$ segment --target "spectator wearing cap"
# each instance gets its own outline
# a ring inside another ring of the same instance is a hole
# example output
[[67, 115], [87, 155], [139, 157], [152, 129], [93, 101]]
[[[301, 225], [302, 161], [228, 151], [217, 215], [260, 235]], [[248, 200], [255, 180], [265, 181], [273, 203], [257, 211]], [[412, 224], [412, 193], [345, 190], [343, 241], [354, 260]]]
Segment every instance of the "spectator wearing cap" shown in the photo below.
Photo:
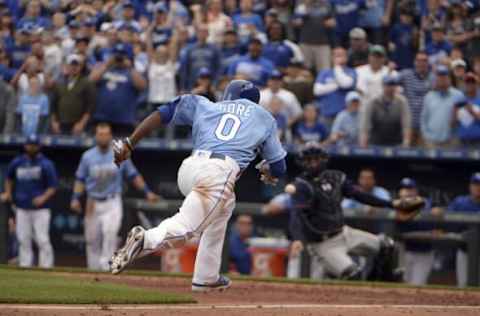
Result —
[[320, 72], [316, 78], [313, 90], [320, 115], [325, 124], [330, 127], [337, 114], [345, 108], [345, 97], [347, 93], [355, 87], [357, 77], [355, 71], [347, 66], [347, 53], [342, 47], [338, 47], [333, 50], [333, 68], [329, 69], [325, 69]]
[[284, 78], [284, 85], [285, 89], [292, 92], [298, 99], [300, 104], [306, 104], [314, 102], [313, 89], [314, 78], [312, 74], [309, 70], [305, 69], [304, 63], [295, 60], [291, 60], [286, 70]]
[[326, 140], [328, 136], [328, 132], [326, 128], [323, 124], [319, 122], [318, 118], [317, 109], [314, 104], [309, 104], [304, 107], [303, 112], [303, 119], [298, 122], [295, 127], [294, 132], [294, 139], [296, 143], [302, 144], [311, 141], [313, 141], [321, 143]]
[[397, 75], [387, 75], [383, 80], [383, 94], [374, 98], [369, 103], [365, 104], [365, 108], [360, 119], [360, 146], [365, 147], [372, 145], [399, 146], [397, 145], [407, 146], [411, 146], [411, 113], [406, 98], [398, 92], [399, 79]]
[[426, 52], [429, 56], [429, 61], [430, 65], [435, 65], [439, 63], [443, 60], [447, 59], [452, 49], [452, 44], [446, 39], [445, 34], [444, 26], [438, 23], [435, 23], [432, 28], [431, 39], [430, 43], [427, 43], [425, 49]]
[[436, 74], [434, 90], [429, 91], [424, 98], [424, 105], [421, 114], [421, 130], [422, 138], [426, 146], [430, 148], [450, 146], [452, 143], [452, 125], [455, 119], [454, 112], [454, 107], [457, 101], [463, 97], [462, 92], [451, 86], [449, 75], [449, 71], [446, 66], [440, 65], [436, 67]]
[[368, 64], [356, 68], [357, 78], [357, 83], [356, 88], [361, 93], [363, 100], [363, 104], [368, 104], [375, 96], [381, 95], [383, 86], [383, 80], [388, 74], [397, 74], [384, 64], [387, 62], [386, 52], [383, 46], [377, 45], [372, 45], [369, 50]]
[[258, 103], [268, 109], [273, 98], [277, 97], [281, 100], [283, 105], [282, 112], [286, 115], [288, 122], [288, 126], [292, 126], [302, 115], [302, 109], [300, 104], [297, 99], [293, 93], [283, 88], [283, 76], [278, 70], [274, 70], [271, 74], [269, 79], [267, 88], [260, 90], [260, 103]]
[[400, 12], [399, 21], [393, 25], [390, 31], [390, 43], [389, 45], [393, 51], [391, 60], [397, 65], [398, 69], [409, 69], [413, 67], [413, 63], [415, 56], [415, 52], [418, 46], [418, 30], [414, 23], [414, 12], [407, 9], [401, 9]]
[[144, 77], [137, 71], [133, 67], [131, 58], [125, 45], [120, 43], [116, 45], [113, 50], [113, 56], [106, 62], [95, 67], [90, 74], [89, 79], [96, 84], [97, 92], [95, 111], [93, 115], [94, 122], [106, 122], [110, 124], [115, 134], [120, 135], [130, 134], [133, 130], [136, 118], [137, 100], [139, 93], [147, 88], [147, 83]]
[[12, 43], [6, 47], [8, 54], [11, 58], [12, 68], [16, 69], [20, 68], [30, 54], [31, 53], [30, 36], [30, 30], [24, 27], [25, 28], [17, 28], [14, 36], [13, 43]]
[[362, 28], [356, 27], [350, 31], [349, 36], [348, 63], [347, 63], [349, 67], [356, 67], [368, 64], [368, 60], [369, 52], [370, 45], [367, 38], [367, 34]]
[[47, 29], [51, 24], [50, 20], [41, 16], [41, 10], [42, 6], [41, 1], [33, 0], [27, 3], [25, 14], [17, 23], [17, 28], [22, 28], [26, 26], [30, 26], [36, 28], [40, 28]]
[[113, 22], [113, 26], [117, 29], [119, 29], [122, 27], [128, 27], [138, 33], [141, 31], [141, 26], [139, 22], [135, 20], [135, 7], [133, 1], [125, 0], [124, 0], [122, 4], [122, 18], [118, 20]]
[[154, 48], [160, 45], [168, 45], [173, 33], [172, 27], [169, 23], [167, 15], [168, 14], [167, 9], [164, 3], [158, 2], [154, 7], [155, 9], [152, 23], [147, 31], [147, 36], [151, 36], [151, 41]]
[[14, 89], [5, 81], [2, 79], [0, 79], [0, 131], [4, 134], [10, 134], [14, 132], [15, 124], [15, 110], [17, 102]]
[[341, 145], [357, 145], [359, 140], [359, 109], [361, 105], [361, 96], [355, 91], [351, 91], [347, 93], [345, 100], [346, 108], [343, 110], [336, 116], [332, 126], [330, 136], [328, 140], [329, 143]]
[[[476, 172], [470, 177], [469, 190], [469, 194], [465, 195], [457, 196], [448, 206], [448, 212], [455, 212], [476, 214], [480, 214], [480, 173]], [[460, 248], [457, 250], [456, 265], [457, 281], [457, 285], [462, 288], [467, 286], [468, 264], [468, 259], [466, 251]], [[463, 229], [467, 229], [465, 226]]]
[[456, 102], [454, 110], [457, 123], [456, 128], [456, 134], [463, 146], [470, 146], [476, 148], [480, 143], [480, 95], [478, 87], [478, 78], [472, 73], [467, 73], [465, 77], [465, 98]]
[[393, 11], [395, 7], [395, 0], [378, 0], [374, 1], [365, 1], [365, 9], [360, 11], [360, 15], [359, 26], [366, 30], [373, 43], [378, 44], [385, 44], [386, 31], [390, 25], [391, 20]]
[[465, 81], [464, 83], [465, 78], [464, 78], [467, 71], [467, 66], [466, 62], [462, 59], [454, 59], [456, 60], [452, 60], [450, 64], [451, 72], [452, 86], [453, 86], [458, 89], [464, 91], [465, 89]]
[[228, 71], [228, 75], [231, 77], [240, 77], [252, 81], [256, 85], [260, 87], [265, 87], [268, 79], [275, 68], [272, 62], [268, 59], [262, 57], [263, 44], [259, 39], [255, 38], [250, 40], [247, 54], [237, 59], [237, 61], [230, 65]]
[[34, 76], [28, 78], [28, 88], [24, 93], [19, 96], [18, 105], [16, 111], [17, 121], [16, 125], [21, 133], [26, 136], [33, 134], [43, 134], [47, 132], [50, 109], [49, 99], [42, 89], [42, 85], [38, 77]]
[[237, 61], [242, 55], [243, 50], [238, 40], [237, 32], [233, 29], [225, 30], [225, 34], [223, 36], [223, 41], [220, 47], [221, 59], [221, 70], [220, 72], [222, 76], [227, 74], [229, 66]]
[[95, 88], [83, 71], [84, 65], [84, 61], [82, 55], [72, 54], [67, 57], [64, 72], [64, 76], [57, 81], [53, 87], [51, 95], [51, 106], [52, 110], [51, 125], [51, 131], [55, 134], [65, 134], [80, 135], [85, 132], [86, 127], [88, 123], [95, 105]]
[[194, 86], [192, 92], [192, 94], [201, 95], [213, 102], [216, 102], [216, 98], [212, 80], [212, 74], [208, 68], [204, 67], [199, 70], [197, 78]]
[[212, 79], [215, 81], [220, 70], [220, 50], [214, 45], [207, 43], [208, 33], [208, 27], [204, 24], [196, 25], [196, 30], [197, 42], [186, 48], [180, 60], [180, 86], [183, 91], [190, 91], [192, 88], [198, 75], [199, 70], [204, 67], [208, 68], [212, 74]]
[[251, 37], [257, 37], [261, 34], [258, 33], [265, 33], [265, 29], [262, 18], [257, 14], [253, 12], [254, 0], [240, 0], [240, 13], [233, 15], [233, 22], [238, 33], [241, 43], [247, 43]]
[[294, 43], [286, 39], [286, 31], [285, 27], [282, 23], [278, 21], [273, 21], [269, 26], [267, 30], [268, 42], [264, 45], [263, 52], [263, 57], [264, 57], [272, 61], [276, 68], [284, 72], [286, 68], [289, 64], [290, 60], [294, 59], [299, 61], [303, 61], [303, 55], [299, 47]]
[[366, 8], [366, 2], [357, 0], [331, 0], [331, 1], [335, 14], [336, 23], [335, 28], [335, 43], [339, 46], [346, 46], [348, 43], [348, 36], [350, 31], [354, 28], [359, 25], [360, 15], [360, 11]]
[[[403, 260], [404, 273], [403, 278], [406, 283], [416, 286], [426, 285], [434, 262], [434, 252], [431, 242], [423, 242], [419, 240], [407, 240], [402, 243], [404, 247]], [[397, 230], [401, 233], [422, 232], [431, 232], [436, 227], [431, 223], [414, 221], [402, 222], [397, 220], [396, 225]], [[397, 193], [398, 198], [415, 198], [421, 196], [416, 181], [411, 178], [403, 178], [400, 182]], [[442, 215], [438, 208], [432, 207], [427, 199], [427, 206], [422, 210], [422, 214], [430, 214], [437, 216]]]
[[299, 45], [303, 53], [305, 60], [305, 67], [316, 72], [329, 68], [331, 64], [331, 55], [330, 40], [333, 35], [335, 24], [334, 11], [329, 1], [307, 1], [305, 2], [298, 2], [294, 12], [294, 16], [292, 20], [293, 25], [298, 32], [298, 39]]
[[428, 55], [422, 51], [416, 54], [413, 69], [405, 69], [401, 71], [400, 77], [400, 81], [404, 94], [407, 99], [412, 115], [412, 124], [413, 140], [416, 144], [420, 135], [420, 118], [424, 102], [425, 95], [429, 92], [433, 84], [433, 76], [430, 69], [428, 61]]
[[225, 31], [233, 27], [233, 22], [231, 18], [223, 12], [223, 5], [222, 0], [208, 0], [206, 4], [206, 10], [203, 15], [203, 8], [199, 5], [194, 8], [199, 8], [194, 11], [194, 19], [197, 23], [201, 23], [205, 21], [208, 27], [209, 32], [209, 36], [207, 42], [214, 45], [221, 46], [223, 42], [223, 38]]

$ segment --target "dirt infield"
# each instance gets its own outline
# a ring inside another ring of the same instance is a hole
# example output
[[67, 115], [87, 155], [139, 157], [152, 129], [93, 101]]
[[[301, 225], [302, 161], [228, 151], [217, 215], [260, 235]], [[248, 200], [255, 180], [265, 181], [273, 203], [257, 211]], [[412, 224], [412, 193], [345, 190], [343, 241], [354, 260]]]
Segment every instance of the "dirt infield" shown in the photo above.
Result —
[[[32, 306], [24, 305], [8, 306], [4, 305], [0, 307], [0, 315], [16, 315], [21, 316], [32, 315], [56, 315], [60, 316], [69, 315], [120, 315], [124, 316], [137, 315], [247, 315], [251, 316], [282, 315], [363, 316], [397, 316], [412, 315], [427, 316], [460, 315], [465, 316], [480, 315], [480, 292], [445, 290], [349, 286], [313, 284], [309, 285], [245, 281], [234, 281], [233, 287], [224, 293], [192, 294], [199, 304], [174, 306], [131, 306]], [[65, 275], [92, 279], [96, 282], [112, 282], [126, 284], [138, 287], [155, 288], [174, 293], [190, 293], [190, 280], [186, 278], [96, 275], [62, 273]]]

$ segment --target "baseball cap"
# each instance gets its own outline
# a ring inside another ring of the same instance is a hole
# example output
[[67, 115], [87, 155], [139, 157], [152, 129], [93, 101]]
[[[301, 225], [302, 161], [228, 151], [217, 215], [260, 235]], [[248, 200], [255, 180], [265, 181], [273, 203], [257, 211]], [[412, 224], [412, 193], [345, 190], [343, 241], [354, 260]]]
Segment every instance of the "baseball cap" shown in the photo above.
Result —
[[73, 20], [68, 23], [69, 28], [79, 28], [81, 25], [80, 24], [77, 20]]
[[386, 54], [385, 48], [381, 45], [372, 45], [369, 49], [369, 53], [372, 54], [380, 55], [385, 56]]
[[349, 33], [349, 37], [352, 39], [365, 39], [367, 38], [367, 34], [366, 33], [362, 28], [356, 27], [357, 28], [353, 28]]
[[355, 91], [352, 91], [348, 92], [345, 98], [345, 102], [348, 104], [352, 102], [353, 101], [360, 101], [361, 99], [361, 97], [359, 93]]
[[256, 43], [262, 45], [263, 45], [262, 41], [260, 39], [256, 37], [252, 37], [249, 42], [249, 44]]
[[35, 134], [32, 134], [28, 135], [26, 139], [25, 144], [29, 145], [30, 144], [38, 145], [40, 142], [39, 137]]
[[451, 68], [455, 68], [460, 66], [461, 67], [466, 68], [467, 66], [466, 62], [462, 59], [456, 59], [452, 61], [450, 65]]
[[470, 179], [470, 183], [479, 184], [480, 184], [480, 172], [475, 172], [477, 173], [473, 173]]
[[122, 7], [124, 8], [129, 7], [133, 8], [134, 6], [132, 2], [133, 1], [126, 0], [124, 2], [123, 0]]
[[110, 30], [114, 29], [114, 27], [112, 23], [108, 22], [105, 22], [101, 24], [100, 29], [101, 32], [106, 32]]
[[282, 79], [283, 75], [281, 72], [276, 69], [274, 69], [271, 73], [269, 77], [271, 79]]
[[387, 74], [383, 79], [383, 84], [386, 85], [398, 85], [400, 81], [398, 76], [393, 74]]
[[206, 77], [211, 77], [212, 74], [210, 70], [206, 67], [202, 67], [199, 69], [198, 76], [196, 77], [200, 78], [201, 77], [205, 78]]
[[448, 67], [447, 67], [444, 65], [438, 65], [436, 68], [435, 72], [437, 76], [444, 75], [449, 75], [449, 71]]
[[411, 178], [406, 177], [406, 178], [401, 179], [400, 183], [399, 188], [417, 188], [417, 184], [415, 180]]
[[96, 20], [92, 18], [88, 18], [86, 19], [82, 22], [82, 26], [89, 27], [97, 26], [96, 25]]
[[66, 63], [70, 65], [73, 64], [81, 64], [83, 60], [83, 57], [81, 55], [75, 54], [71, 54], [67, 57], [66, 62]]
[[116, 54], [127, 54], [127, 47], [122, 43], [116, 43], [113, 49], [113, 53]]
[[274, 8], [269, 9], [266, 13], [266, 15], [271, 16], [278, 16], [278, 10]]

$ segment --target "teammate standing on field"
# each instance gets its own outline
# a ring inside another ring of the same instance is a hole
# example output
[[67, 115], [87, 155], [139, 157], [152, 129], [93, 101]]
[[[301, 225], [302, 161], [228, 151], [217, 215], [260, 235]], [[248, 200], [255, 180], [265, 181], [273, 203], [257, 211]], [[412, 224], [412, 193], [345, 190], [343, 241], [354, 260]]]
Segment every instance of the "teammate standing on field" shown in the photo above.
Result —
[[54, 255], [52, 246], [50, 241], [49, 232], [51, 213], [49, 202], [55, 193], [58, 183], [56, 170], [53, 162], [44, 156], [40, 151], [39, 138], [35, 135], [29, 135], [24, 147], [25, 153], [15, 158], [8, 167], [7, 174], [4, 186], [5, 191], [1, 196], [2, 202], [12, 202], [16, 214], [15, 218], [16, 222], [16, 231], [19, 244], [19, 265], [22, 267], [32, 267], [34, 256], [32, 246], [34, 240], [38, 248], [38, 265], [43, 268], [49, 268], [53, 267], [54, 261]]
[[147, 201], [156, 201], [159, 197], [150, 190], [130, 159], [124, 162], [119, 169], [113, 162], [114, 157], [112, 147], [112, 133], [110, 125], [103, 123], [97, 125], [95, 134], [96, 146], [88, 150], [82, 155], [80, 163], [76, 172], [76, 179], [71, 204], [71, 209], [76, 212], [82, 212], [80, 198], [86, 191], [86, 200], [84, 226], [86, 243], [87, 263], [88, 268], [92, 270], [108, 270], [108, 262], [118, 244], [118, 232], [120, 228], [123, 214], [121, 194], [123, 178], [130, 180], [135, 188], [144, 192]]
[[194, 149], [190, 157], [184, 160], [178, 172], [178, 185], [185, 199], [177, 214], [165, 220], [153, 229], [145, 230], [139, 226], [132, 228], [123, 247], [112, 257], [111, 270], [113, 274], [119, 273], [136, 258], [161, 249], [180, 246], [194, 236], [201, 236], [193, 274], [192, 291], [222, 290], [231, 286], [231, 280], [219, 274], [222, 250], [228, 221], [232, 214], [235, 204], [234, 186], [237, 179], [259, 152], [265, 161], [259, 169], [262, 174], [262, 181], [273, 183], [287, 171], [284, 159], [286, 153], [278, 140], [276, 123], [271, 114], [258, 104], [260, 96], [258, 89], [250, 81], [234, 80], [226, 87], [222, 102], [214, 103], [203, 97], [196, 95], [184, 95], [159, 108], [141, 123], [130, 137], [116, 142], [114, 146], [115, 160], [118, 165], [129, 158], [136, 144], [153, 130], [165, 124], [187, 125], [192, 126], [193, 144]]

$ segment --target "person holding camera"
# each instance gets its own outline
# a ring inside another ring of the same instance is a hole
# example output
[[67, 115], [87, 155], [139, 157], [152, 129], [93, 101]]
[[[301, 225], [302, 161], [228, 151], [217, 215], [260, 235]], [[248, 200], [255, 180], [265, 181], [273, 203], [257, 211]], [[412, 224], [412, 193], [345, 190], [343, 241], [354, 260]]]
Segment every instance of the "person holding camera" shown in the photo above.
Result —
[[132, 59], [125, 44], [119, 43], [114, 46], [112, 56], [104, 63], [94, 68], [89, 77], [92, 82], [96, 83], [97, 91], [96, 108], [93, 115], [94, 122], [105, 122], [110, 124], [115, 135], [124, 135], [133, 132], [136, 116], [137, 100], [139, 93], [147, 88], [147, 81], [139, 72], [134, 69]]

